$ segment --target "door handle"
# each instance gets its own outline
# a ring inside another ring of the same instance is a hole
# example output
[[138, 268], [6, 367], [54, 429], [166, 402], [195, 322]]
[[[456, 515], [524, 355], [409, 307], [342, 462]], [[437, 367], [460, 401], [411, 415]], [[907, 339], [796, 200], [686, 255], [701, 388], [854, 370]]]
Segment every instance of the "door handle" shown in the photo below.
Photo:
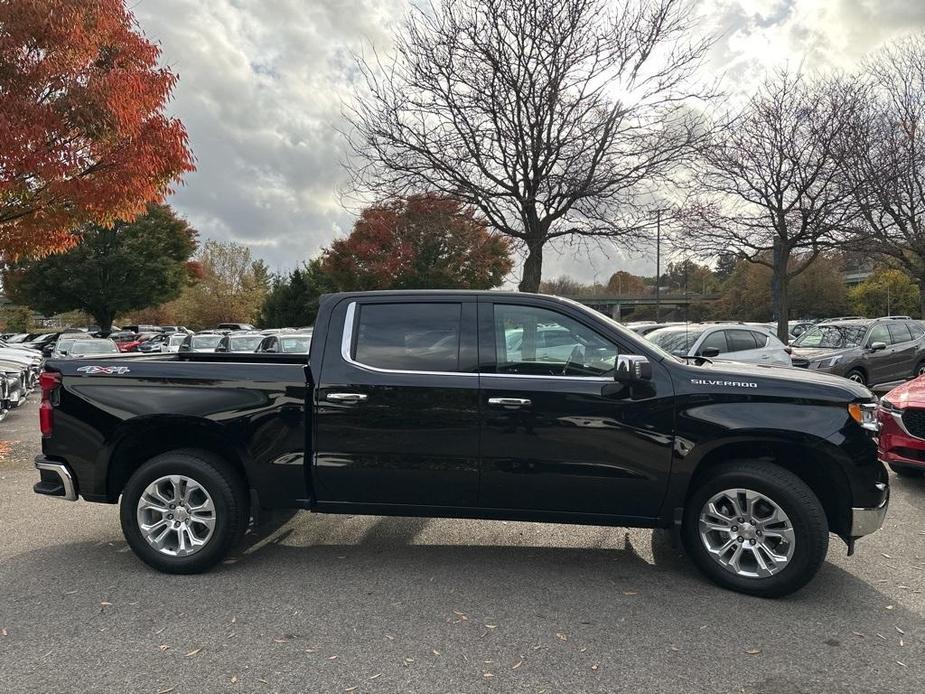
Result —
[[499, 398], [489, 398], [488, 401], [489, 406], [500, 407], [508, 409], [516, 409], [529, 407], [532, 405], [531, 400], [523, 398], [497, 397]]
[[353, 393], [328, 393], [326, 396], [326, 400], [334, 402], [352, 403], [365, 402], [368, 398], [367, 394]]

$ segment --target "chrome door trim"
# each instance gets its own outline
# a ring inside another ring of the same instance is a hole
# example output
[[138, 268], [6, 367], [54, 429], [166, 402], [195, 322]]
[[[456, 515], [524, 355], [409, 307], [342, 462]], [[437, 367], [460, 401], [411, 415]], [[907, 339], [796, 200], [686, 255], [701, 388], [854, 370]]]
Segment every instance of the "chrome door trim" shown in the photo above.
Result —
[[453, 372], [389, 369], [370, 365], [360, 362], [353, 358], [351, 354], [353, 343], [357, 301], [351, 301], [347, 307], [341, 343], [341, 357], [347, 363], [359, 369], [376, 373], [406, 375], [428, 375], [435, 376], [504, 378], [565, 381], [611, 383], [615, 380], [610, 377], [553, 376], [520, 374], [504, 374], [480, 372]]

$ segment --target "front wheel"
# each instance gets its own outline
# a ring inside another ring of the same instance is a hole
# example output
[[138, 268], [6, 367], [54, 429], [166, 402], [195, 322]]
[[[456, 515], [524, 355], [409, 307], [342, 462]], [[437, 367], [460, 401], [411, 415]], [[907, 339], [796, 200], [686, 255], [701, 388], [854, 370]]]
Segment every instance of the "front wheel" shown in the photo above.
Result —
[[207, 452], [190, 450], [180, 450], [166, 453], [147, 461], [131, 476], [123, 492], [120, 509], [121, 524], [125, 538], [137, 556], [155, 569], [167, 573], [189, 574], [206, 571], [224, 558], [243, 536], [249, 519], [248, 499], [245, 485], [233, 468]]
[[912, 377], [913, 379], [921, 376], [925, 375], [925, 359], [917, 364], [913, 371]]
[[859, 384], [865, 386], [867, 385], [865, 376], [863, 372], [858, 369], [853, 369], [846, 374], [846, 378]]
[[828, 526], [824, 509], [813, 491], [796, 475], [776, 465], [760, 461], [735, 461], [718, 467], [693, 490], [685, 509], [682, 533], [686, 549], [698, 568], [719, 585], [740, 592], [762, 597], [780, 597], [796, 591], [811, 580], [824, 560], [828, 545]]

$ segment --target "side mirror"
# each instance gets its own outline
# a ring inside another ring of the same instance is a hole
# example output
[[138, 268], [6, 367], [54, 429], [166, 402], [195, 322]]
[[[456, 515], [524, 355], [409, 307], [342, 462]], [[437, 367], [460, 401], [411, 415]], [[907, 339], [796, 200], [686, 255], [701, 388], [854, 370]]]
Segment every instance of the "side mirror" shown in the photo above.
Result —
[[66, 356], [68, 354], [68, 350], [63, 349], [58, 353], [62, 356]]
[[719, 348], [711, 347], [710, 348], [706, 348], [700, 351], [698, 356], [701, 356], [705, 358], [717, 358], [720, 354]]
[[217, 353], [221, 353], [226, 352], [228, 351], [226, 347], [222, 345], [220, 345], [215, 348], [215, 352]]
[[614, 372], [614, 380], [618, 382], [624, 382], [628, 383], [644, 381], [649, 381], [652, 377], [652, 367], [648, 359], [644, 356], [632, 355], [621, 355], [617, 357]]
[[178, 350], [180, 352], [187, 352], [191, 351], [191, 349], [189, 345], [185, 344], [181, 344]]
[[870, 351], [875, 352], [886, 349], [887, 345], [883, 342], [874, 342], [869, 345]]

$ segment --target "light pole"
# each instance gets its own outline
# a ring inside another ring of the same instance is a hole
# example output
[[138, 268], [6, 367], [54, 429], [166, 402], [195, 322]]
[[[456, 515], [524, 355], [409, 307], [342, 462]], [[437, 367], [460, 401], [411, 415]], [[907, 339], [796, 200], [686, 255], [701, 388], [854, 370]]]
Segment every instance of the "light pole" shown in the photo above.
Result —
[[655, 296], [656, 300], [655, 307], [656, 308], [655, 315], [656, 322], [660, 322], [660, 235], [661, 217], [662, 209], [656, 209], [656, 229], [657, 233], [656, 240], [656, 269]]

